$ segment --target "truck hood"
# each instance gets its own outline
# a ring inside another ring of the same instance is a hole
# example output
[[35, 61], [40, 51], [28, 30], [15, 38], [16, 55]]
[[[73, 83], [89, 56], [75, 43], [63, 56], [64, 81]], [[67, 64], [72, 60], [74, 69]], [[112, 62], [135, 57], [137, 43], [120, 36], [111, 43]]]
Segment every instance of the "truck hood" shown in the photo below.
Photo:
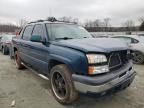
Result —
[[84, 39], [75, 39], [63, 40], [53, 41], [53, 44], [56, 45], [64, 47], [66, 47], [78, 50], [85, 52], [101, 52], [106, 53], [106, 52], [108, 53], [112, 51], [116, 51], [129, 49], [128, 48], [128, 47], [125, 43], [118, 40], [119, 39], [107, 38], [86, 38]]

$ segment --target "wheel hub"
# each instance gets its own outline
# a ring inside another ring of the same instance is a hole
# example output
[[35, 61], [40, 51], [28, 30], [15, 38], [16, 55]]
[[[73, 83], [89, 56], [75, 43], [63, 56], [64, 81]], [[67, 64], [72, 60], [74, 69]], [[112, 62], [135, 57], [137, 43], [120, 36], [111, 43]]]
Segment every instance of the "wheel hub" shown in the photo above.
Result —
[[64, 79], [60, 73], [57, 72], [53, 74], [52, 83], [53, 90], [56, 96], [60, 99], [64, 98], [66, 96], [67, 90], [66, 92], [66, 87]]

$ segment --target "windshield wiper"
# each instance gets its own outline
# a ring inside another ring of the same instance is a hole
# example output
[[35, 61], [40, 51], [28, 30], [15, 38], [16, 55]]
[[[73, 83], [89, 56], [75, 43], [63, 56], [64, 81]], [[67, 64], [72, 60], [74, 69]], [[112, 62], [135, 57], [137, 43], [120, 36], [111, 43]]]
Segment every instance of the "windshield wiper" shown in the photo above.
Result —
[[65, 40], [72, 39], [74, 38], [67, 37], [64, 37], [60, 38], [54, 38], [57, 40], [64, 39]]
[[89, 38], [87, 37], [82, 37], [85, 38]]

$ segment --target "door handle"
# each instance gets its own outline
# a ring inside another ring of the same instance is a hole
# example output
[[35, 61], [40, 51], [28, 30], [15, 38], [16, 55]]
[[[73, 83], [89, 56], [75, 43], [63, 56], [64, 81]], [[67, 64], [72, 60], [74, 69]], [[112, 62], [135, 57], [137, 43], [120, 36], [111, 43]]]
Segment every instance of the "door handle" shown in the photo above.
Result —
[[16, 45], [20, 45], [21, 44], [17, 42]]

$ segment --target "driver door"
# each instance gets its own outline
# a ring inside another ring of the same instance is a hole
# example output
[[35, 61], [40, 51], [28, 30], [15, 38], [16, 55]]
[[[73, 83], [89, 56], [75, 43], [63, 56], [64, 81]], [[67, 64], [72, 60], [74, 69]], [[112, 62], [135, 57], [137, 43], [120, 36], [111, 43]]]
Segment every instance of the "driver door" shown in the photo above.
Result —
[[[30, 45], [29, 49], [30, 47], [30, 57], [32, 61], [31, 62], [32, 68], [39, 72], [43, 73], [47, 73], [48, 71], [48, 61], [47, 57], [48, 53], [48, 49], [47, 51], [48, 47], [46, 45], [41, 42], [30, 42], [29, 46]], [[41, 39], [45, 39], [46, 37], [44, 27], [42, 24], [37, 24], [36, 26], [35, 24], [32, 34], [32, 36], [41, 36]]]

